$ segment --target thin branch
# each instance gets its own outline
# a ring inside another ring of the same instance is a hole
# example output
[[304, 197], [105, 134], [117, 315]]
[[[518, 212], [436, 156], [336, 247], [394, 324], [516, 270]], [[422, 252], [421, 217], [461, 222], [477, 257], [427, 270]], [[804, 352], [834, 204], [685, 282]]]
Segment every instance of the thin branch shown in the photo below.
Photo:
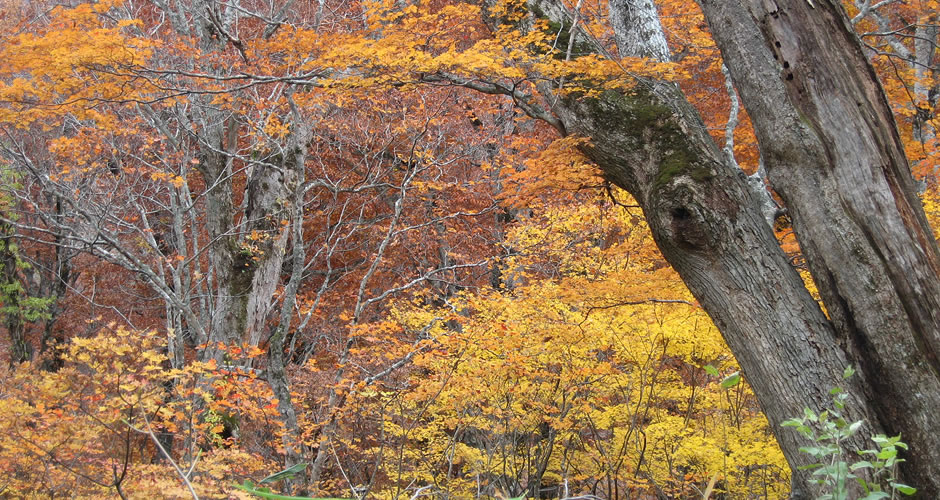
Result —
[[173, 467], [181, 479], [189, 490], [191, 495], [196, 500], [200, 500], [187, 476], [173, 459], [160, 442], [153, 431], [150, 423], [144, 411], [141, 411], [141, 415], [146, 425], [146, 431], [133, 426], [130, 422], [125, 422], [131, 429], [139, 433], [149, 435], [151, 439], [155, 444], [161, 453]]

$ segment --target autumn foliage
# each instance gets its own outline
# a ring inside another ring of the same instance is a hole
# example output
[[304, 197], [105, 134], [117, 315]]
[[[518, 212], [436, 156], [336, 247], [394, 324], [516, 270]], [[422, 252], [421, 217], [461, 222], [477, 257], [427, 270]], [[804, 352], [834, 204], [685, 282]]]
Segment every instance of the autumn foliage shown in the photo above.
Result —
[[[508, 0], [488, 9], [475, 2], [233, 2], [110, 0], [66, 5], [7, 0], [0, 22], [0, 172], [5, 177], [0, 203], [4, 365], [0, 377], [0, 497], [247, 498], [232, 484], [255, 480], [301, 461], [312, 464], [304, 474], [273, 486], [284, 492], [379, 498], [478, 498], [598, 496], [604, 498], [697, 498], [710, 487], [733, 498], [780, 498], [789, 489], [789, 469], [747, 384], [723, 389], [721, 379], [739, 369], [716, 328], [660, 255], [631, 196], [609, 185], [578, 150], [588, 139], [562, 133], [538, 95], [546, 84], [569, 98], [633, 86], [640, 75], [673, 79], [692, 97], [718, 144], [726, 145], [748, 175], [759, 170], [759, 157], [747, 117], [727, 88], [719, 55], [693, 2], [658, 2], [676, 60], [667, 64], [617, 56], [603, 1], [566, 2], [599, 46], [578, 47], [570, 33]], [[929, 25], [936, 45], [936, 2], [890, 3], [873, 14], [848, 3], [894, 106], [931, 223], [938, 227], [936, 55], [921, 67], [910, 58], [920, 37], [902, 35]], [[803, 264], [785, 216], [774, 227], [785, 250]], [[13, 355], [16, 342], [29, 343], [29, 355]]]

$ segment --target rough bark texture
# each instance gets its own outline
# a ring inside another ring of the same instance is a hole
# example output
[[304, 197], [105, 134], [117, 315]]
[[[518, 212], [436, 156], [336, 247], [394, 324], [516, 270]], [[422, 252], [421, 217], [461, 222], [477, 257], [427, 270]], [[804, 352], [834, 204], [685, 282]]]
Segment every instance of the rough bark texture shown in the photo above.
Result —
[[900, 433], [912, 445], [902, 472], [928, 498], [940, 497], [940, 424], [935, 414], [940, 405], [939, 354], [940, 350], [940, 256], [914, 190], [909, 168], [885, 95], [839, 5], [817, 1], [814, 8], [804, 1], [747, 2], [703, 1], [705, 13], [756, 129], [771, 183], [787, 203], [800, 244], [839, 338], [852, 363], [861, 368], [874, 425], [893, 435]]
[[[650, 83], [654, 91], [639, 90], [634, 96], [606, 93], [599, 99], [569, 101], [566, 107], [557, 109], [569, 130], [591, 138], [592, 147], [585, 150], [611, 181], [631, 192], [642, 207], [659, 248], [718, 326], [750, 382], [792, 467], [811, 463], [811, 459], [797, 450], [806, 444], [798, 434], [778, 427], [782, 421], [802, 414], [805, 405], [819, 410], [830, 403], [829, 389], [842, 384], [839, 375], [847, 362], [830, 324], [779, 247], [742, 172], [724, 162], [724, 157], [704, 131], [704, 126], [676, 88], [668, 84]], [[796, 475], [795, 490], [812, 491], [804, 476]], [[854, 404], [852, 418], [865, 418], [862, 405]]]
[[[937, 279], [938, 253], [919, 203], [884, 94], [838, 7], [828, 2], [737, 2], [710, 0], [703, 6], [743, 101], [755, 123], [770, 178], [787, 203], [805, 253], [832, 319], [822, 312], [778, 246], [742, 173], [718, 151], [697, 114], [674, 84], [652, 81], [640, 82], [632, 93], [605, 92], [598, 98], [551, 99], [562, 130], [591, 138], [584, 152], [600, 166], [608, 180], [630, 191], [643, 208], [657, 244], [722, 332], [752, 386], [794, 471], [794, 498], [819, 492], [797, 468], [811, 460], [798, 449], [807, 444], [795, 432], [779, 429], [781, 421], [801, 414], [804, 406], [818, 409], [830, 404], [829, 389], [847, 384], [838, 376], [849, 363], [860, 367], [863, 375], [848, 386], [850, 419], [866, 419], [874, 431], [900, 432], [912, 446], [907, 477], [930, 498], [938, 496], [940, 431], [930, 413], [940, 407], [936, 357], [940, 290]], [[611, 1], [610, 12], [621, 55], [653, 55], [661, 53], [654, 7], [648, 2]], [[552, 17], [567, 14], [560, 2], [531, 0], [532, 11]], [[869, 444], [862, 435], [844, 445], [848, 457]]]
[[211, 241], [210, 258], [218, 286], [215, 308], [208, 334], [209, 345], [204, 353], [204, 359], [220, 359], [221, 353], [215, 346], [216, 342], [232, 343], [245, 342], [255, 346], [260, 342], [265, 322], [272, 311], [275, 290], [280, 281], [288, 234], [288, 226], [281, 223], [290, 219], [288, 201], [297, 182], [299, 167], [297, 161], [303, 161], [305, 151], [296, 145], [286, 148], [288, 152], [267, 159], [253, 166], [245, 193], [245, 209], [240, 221], [235, 223], [236, 209], [233, 204], [231, 159], [226, 152], [233, 149], [237, 125], [232, 117], [228, 119], [233, 122], [221, 128], [217, 149], [206, 152], [200, 160], [200, 172], [210, 187], [207, 193], [207, 229]]
[[660, 61], [666, 61], [670, 59], [670, 52], [653, 0], [611, 0], [608, 5], [610, 22], [613, 27], [621, 57], [645, 57]]
[[[214, 344], [227, 341], [227, 337], [239, 334], [244, 330], [244, 313], [239, 311], [236, 302], [242, 293], [234, 284], [235, 266], [235, 257], [237, 253], [237, 245], [233, 232], [233, 216], [234, 208], [232, 199], [231, 162], [225, 153], [233, 148], [236, 137], [237, 125], [229, 123], [227, 127], [221, 124], [216, 127], [217, 137], [212, 138], [212, 148], [206, 148], [199, 159], [198, 169], [207, 186], [206, 199], [206, 228], [210, 242], [209, 249], [210, 268], [215, 272], [214, 278], [221, 291], [216, 298], [211, 323], [206, 330], [207, 338], [198, 339], [198, 344], [207, 343], [208, 347], [203, 354], [204, 359], [220, 359], [221, 354]], [[235, 121], [231, 118], [222, 122]]]
[[[290, 181], [285, 186], [285, 190], [290, 193], [290, 234], [292, 245], [292, 259], [291, 274], [283, 295], [283, 301], [280, 312], [280, 320], [268, 340], [268, 348], [267, 352], [268, 364], [265, 374], [273, 394], [278, 402], [277, 407], [286, 430], [282, 439], [285, 451], [285, 469], [304, 461], [309, 449], [303, 442], [286, 370], [285, 347], [284, 342], [291, 325], [297, 294], [303, 275], [305, 255], [305, 244], [303, 236], [303, 217], [304, 209], [306, 146], [309, 140], [309, 131], [306, 127], [298, 126], [290, 141], [291, 146], [287, 154], [289, 158], [285, 162], [285, 174], [289, 174]], [[279, 263], [283, 258], [285, 243], [277, 243], [280, 256], [276, 259]], [[287, 481], [286, 485], [288, 492], [296, 487], [295, 481]]]

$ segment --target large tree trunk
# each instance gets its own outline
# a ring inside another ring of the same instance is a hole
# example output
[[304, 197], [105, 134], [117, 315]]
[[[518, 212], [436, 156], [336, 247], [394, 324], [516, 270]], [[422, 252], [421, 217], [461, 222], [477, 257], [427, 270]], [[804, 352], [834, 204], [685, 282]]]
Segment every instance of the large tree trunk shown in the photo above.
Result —
[[215, 305], [207, 338], [200, 342], [208, 343], [201, 358], [221, 360], [222, 356], [217, 343], [258, 345], [274, 305], [274, 297], [277, 286], [281, 281], [281, 270], [286, 252], [290, 206], [286, 201], [292, 199], [294, 187], [300, 177], [306, 150], [306, 144], [288, 144], [282, 154], [274, 154], [251, 164], [244, 195], [244, 213], [236, 224], [239, 208], [233, 204], [232, 166], [239, 126], [234, 116], [228, 116], [212, 129], [199, 161], [199, 170], [208, 187], [206, 195], [206, 226], [210, 240], [209, 255], [217, 286]]
[[[797, 451], [806, 444], [797, 433], [778, 427], [786, 419], [801, 415], [805, 405], [819, 410], [832, 403], [828, 390], [842, 383], [840, 376], [848, 361], [839, 346], [833, 328], [778, 245], [742, 172], [728, 163], [704, 131], [704, 125], [673, 85], [648, 81], [651, 90], [638, 90], [634, 95], [603, 94], [600, 99], [570, 100], [559, 112], [570, 131], [590, 137], [592, 146], [584, 150], [603, 170], [608, 179], [631, 192], [642, 207], [654, 237], [663, 254], [710, 315], [731, 348], [755, 392], [786, 457], [794, 468], [811, 463], [811, 457]], [[867, 417], [857, 386], [852, 388], [853, 400], [850, 418]], [[805, 475], [795, 474], [794, 489], [813, 492]], [[849, 446], [864, 446], [858, 439]]]
[[[642, 207], [657, 244], [722, 332], [754, 390], [793, 470], [795, 498], [819, 491], [798, 468], [812, 460], [798, 449], [806, 444], [798, 434], [778, 427], [783, 420], [801, 415], [804, 405], [818, 410], [830, 404], [829, 389], [844, 383], [839, 376], [848, 363], [860, 367], [864, 375], [850, 385], [849, 419], [866, 418], [874, 431], [902, 432], [913, 449], [904, 476], [929, 497], [938, 496], [939, 428], [928, 412], [940, 408], [936, 358], [940, 290], [937, 284], [937, 251], [917, 199], [884, 95], [838, 9], [830, 4], [815, 9], [805, 0], [792, 0], [799, 17], [761, 10], [761, 1], [753, 9], [767, 35], [765, 39], [740, 3], [714, 0], [703, 6], [753, 120], [775, 185], [784, 196], [832, 320], [822, 312], [779, 247], [742, 172], [718, 151], [698, 115], [673, 83], [642, 80], [631, 93], [604, 92], [599, 98], [556, 98], [552, 112], [561, 119], [562, 130], [591, 138], [584, 152], [599, 165], [607, 179], [632, 193]], [[611, 1], [609, 5], [621, 55], [661, 54], [659, 28], [650, 2]], [[559, 1], [529, 0], [530, 10], [570, 25], [570, 16]], [[848, 456], [870, 444], [858, 436], [843, 444]], [[639, 30], [647, 36], [630, 36], [629, 30]], [[767, 48], [777, 47], [777, 60]]]
[[703, 1], [704, 11], [753, 122], [772, 184], [786, 202], [803, 252], [840, 340], [852, 363], [861, 369], [871, 414], [888, 434], [902, 434], [911, 447], [902, 470], [907, 481], [919, 487], [926, 498], [940, 497], [940, 421], [935, 417], [940, 404], [940, 254], [914, 190], [908, 162], [883, 90], [840, 6], [829, 1], [743, 2]]

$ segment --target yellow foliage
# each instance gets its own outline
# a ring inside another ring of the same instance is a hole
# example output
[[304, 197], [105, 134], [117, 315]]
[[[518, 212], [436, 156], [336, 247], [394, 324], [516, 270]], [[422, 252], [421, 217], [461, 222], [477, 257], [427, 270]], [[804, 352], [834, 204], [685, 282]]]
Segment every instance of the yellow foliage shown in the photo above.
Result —
[[392, 498], [400, 486], [433, 482], [452, 496], [497, 495], [498, 486], [511, 478], [527, 489], [537, 479], [543, 489], [567, 484], [570, 494], [589, 492], [594, 478], [605, 477], [616, 483], [620, 496], [635, 497], [647, 493], [653, 484], [674, 497], [687, 497], [703, 489], [713, 475], [720, 474], [719, 489], [738, 497], [768, 493], [773, 497], [786, 493], [788, 468], [748, 388], [743, 384], [727, 392], [702, 370], [707, 363], [727, 372], [737, 370], [718, 332], [674, 275], [661, 264], [643, 221], [623, 208], [588, 203], [574, 206], [551, 206], [515, 227], [506, 238], [518, 254], [505, 262], [504, 277], [513, 284], [504, 292], [471, 292], [451, 300], [452, 310], [437, 311], [417, 303], [399, 305], [392, 317], [405, 329], [433, 323], [433, 317], [449, 318], [450, 325], [435, 324], [421, 354], [414, 357], [415, 371], [406, 391], [371, 392], [357, 400], [357, 411], [383, 414], [384, 447], [395, 446], [399, 460], [383, 462], [382, 471], [394, 484], [376, 494], [381, 498]]
[[10, 105], [0, 108], [0, 122], [9, 123], [25, 129], [35, 122], [71, 114], [79, 120], [93, 120], [108, 124], [109, 117], [97, 108], [98, 103], [127, 101], [139, 98], [152, 87], [134, 75], [132, 70], [140, 66], [150, 57], [155, 43], [150, 40], [133, 37], [127, 34], [136, 21], [122, 21], [107, 27], [101, 23], [100, 9], [109, 9], [116, 1], [80, 4], [72, 8], [58, 7], [51, 12], [52, 19], [46, 33], [23, 33], [5, 40], [0, 50], [0, 100]]
[[[0, 398], [0, 475], [8, 479], [5, 492], [25, 497], [54, 495], [61, 491], [74, 498], [100, 498], [114, 496], [117, 488], [131, 498], [152, 498], [153, 491], [165, 491], [169, 497], [189, 495], [175, 470], [167, 463], [158, 463], [161, 457], [146, 431], [151, 428], [156, 435], [169, 431], [187, 442], [175, 441], [181, 448], [172, 457], [188, 469], [194, 463], [191, 481], [200, 495], [222, 497], [233, 479], [270, 470], [273, 465], [237, 449], [216, 448], [210, 433], [219, 432], [218, 423], [207, 419], [200, 425], [200, 412], [223, 412], [229, 415], [245, 415], [265, 411], [259, 403], [271, 400], [264, 384], [258, 386], [232, 370], [216, 370], [209, 364], [192, 362], [184, 369], [169, 369], [164, 353], [165, 337], [153, 332], [141, 332], [109, 327], [93, 338], [74, 338], [62, 354], [63, 366], [53, 373], [25, 363], [15, 371], [2, 374]], [[208, 408], [193, 405], [197, 401], [210, 401]], [[232, 384], [234, 375], [241, 379], [236, 387]]]
[[501, 197], [513, 206], [521, 207], [526, 206], [541, 206], [538, 196], [544, 194], [546, 190], [566, 190], [575, 191], [590, 186], [596, 186], [602, 183], [598, 168], [580, 152], [578, 148], [588, 143], [587, 139], [573, 135], [555, 140], [535, 156], [525, 162], [525, 168], [519, 171], [511, 167], [505, 168], [502, 173], [505, 180], [505, 190]]
[[933, 186], [922, 195], [922, 201], [927, 218], [933, 229], [935, 238], [940, 242], [940, 188]]

